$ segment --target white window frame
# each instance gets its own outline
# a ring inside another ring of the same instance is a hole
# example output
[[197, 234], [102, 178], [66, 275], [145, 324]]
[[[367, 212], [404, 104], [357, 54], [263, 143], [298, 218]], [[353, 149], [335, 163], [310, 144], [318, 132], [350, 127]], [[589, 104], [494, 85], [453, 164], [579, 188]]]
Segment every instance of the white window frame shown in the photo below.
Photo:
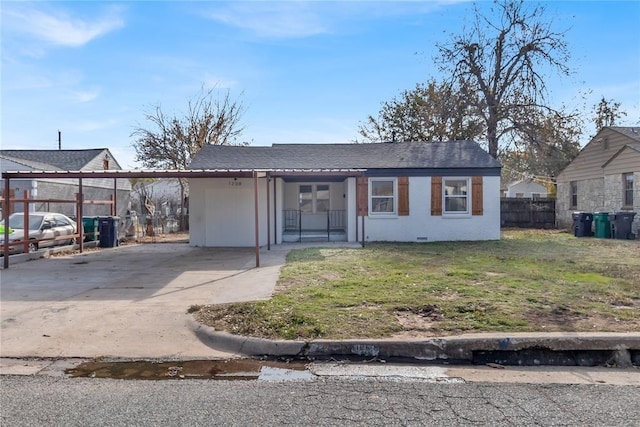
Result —
[[[634, 188], [635, 184], [634, 180], [635, 178], [633, 173], [624, 173], [622, 175], [623, 195], [622, 199], [623, 203], [622, 203], [624, 208], [633, 208], [635, 202], [634, 197]], [[626, 188], [629, 181], [631, 184], [631, 188]], [[630, 193], [630, 204], [628, 198], [628, 193]]]
[[[452, 217], [471, 216], [471, 210], [472, 202], [471, 198], [472, 196], [471, 177], [453, 177], [455, 176], [448, 177], [442, 177], [442, 216], [448, 216]], [[466, 196], [446, 196], [446, 181], [466, 181]], [[466, 211], [448, 211], [446, 202], [448, 197], [462, 198], [466, 198]]]
[[[379, 217], [397, 217], [398, 208], [398, 198], [397, 177], [378, 177], [374, 178], [370, 178], [368, 184], [369, 192], [368, 196], [369, 210], [369, 215]], [[373, 196], [373, 182], [381, 182], [383, 181], [391, 181], [393, 186], [393, 196]], [[374, 197], [377, 198], [386, 198], [391, 197], [393, 200], [393, 212], [374, 212], [373, 207], [374, 203], [373, 202]]]
[[[577, 209], [578, 201], [578, 181], [570, 181], [569, 186], [569, 193], [570, 198], [569, 203], [571, 209]], [[574, 200], [575, 198], [575, 202], [574, 204]]]
[[298, 191], [297, 195], [298, 199], [298, 210], [301, 210], [300, 201], [300, 191], [301, 187], [306, 186], [311, 186], [311, 212], [305, 212], [308, 214], [326, 213], [327, 211], [318, 212], [317, 207], [317, 196], [318, 186], [327, 186], [329, 194], [328, 201], [328, 212], [331, 208], [331, 185], [328, 183], [300, 183], [298, 186]]

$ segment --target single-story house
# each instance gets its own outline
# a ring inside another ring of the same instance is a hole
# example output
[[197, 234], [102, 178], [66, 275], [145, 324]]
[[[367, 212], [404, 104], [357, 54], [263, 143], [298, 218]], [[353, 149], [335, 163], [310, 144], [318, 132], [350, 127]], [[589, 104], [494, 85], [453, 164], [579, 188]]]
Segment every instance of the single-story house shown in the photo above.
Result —
[[547, 198], [547, 188], [544, 186], [532, 180], [527, 179], [513, 182], [507, 186], [505, 197], [514, 198], [530, 198], [528, 199]]
[[592, 212], [636, 211], [635, 220], [632, 226], [632, 233], [638, 234], [640, 226], [640, 127], [605, 127], [599, 131], [577, 156], [557, 177], [557, 193], [556, 214], [558, 225], [563, 228], [571, 228], [573, 211]]
[[356, 241], [389, 241], [412, 242], [468, 240], [494, 240], [500, 238], [500, 177], [501, 165], [472, 140], [430, 143], [418, 142], [357, 144], [275, 144], [271, 147], [207, 145], [196, 154], [190, 166], [191, 170], [217, 171], [221, 173], [237, 173], [239, 177], [193, 178], [189, 179], [190, 244], [194, 246], [217, 247], [250, 247], [313, 239]]
[[[61, 150], [0, 150], [0, 172], [15, 171], [91, 171], [123, 170], [107, 148], [97, 149]], [[29, 199], [76, 200], [76, 195], [79, 191], [79, 179], [61, 178], [34, 178], [11, 179], [11, 191], [16, 199], [23, 199], [24, 191], [28, 191]], [[130, 206], [130, 181], [126, 179], [115, 180], [107, 177], [83, 179], [83, 192], [85, 201], [108, 201], [116, 193], [116, 214], [124, 218]], [[73, 216], [77, 215], [75, 203], [42, 202], [30, 204], [29, 211], [51, 211]], [[83, 207], [83, 216], [109, 215], [112, 207], [107, 204], [87, 204]], [[15, 203], [13, 210], [17, 212], [23, 211], [24, 203]]]

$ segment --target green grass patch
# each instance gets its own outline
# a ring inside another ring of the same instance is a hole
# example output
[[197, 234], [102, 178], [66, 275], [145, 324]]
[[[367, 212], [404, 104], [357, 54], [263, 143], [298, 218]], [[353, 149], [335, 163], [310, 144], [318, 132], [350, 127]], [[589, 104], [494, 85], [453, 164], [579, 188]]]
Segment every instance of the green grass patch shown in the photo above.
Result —
[[291, 251], [281, 272], [277, 291], [270, 300], [239, 304], [196, 306], [195, 315], [198, 320], [215, 328], [243, 335], [288, 339], [330, 338], [334, 339], [391, 337], [403, 334], [434, 336], [468, 332], [505, 331], [640, 331], [640, 242], [581, 238], [559, 232], [514, 230], [503, 233], [502, 240], [487, 242], [443, 242], [412, 244], [379, 243], [356, 249], [340, 248], [308, 248]]

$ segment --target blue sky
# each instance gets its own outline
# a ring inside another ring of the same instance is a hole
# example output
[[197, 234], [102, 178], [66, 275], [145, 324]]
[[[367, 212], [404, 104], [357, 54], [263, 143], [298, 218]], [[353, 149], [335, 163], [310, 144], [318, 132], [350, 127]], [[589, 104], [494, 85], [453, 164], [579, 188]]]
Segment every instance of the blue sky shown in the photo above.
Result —
[[[239, 97], [246, 107], [244, 139], [257, 146], [278, 143], [351, 142], [357, 135], [358, 124], [379, 110], [380, 103], [439, 74], [431, 59], [436, 52], [435, 43], [447, 40], [447, 34], [458, 32], [472, 11], [469, 1], [438, 1], [384, 2], [346, 1], [341, 2], [261, 1], [227, 2], [194, 1], [82, 2], [1, 2], [1, 145], [3, 149], [57, 149], [57, 130], [62, 132], [62, 148], [109, 148], [123, 168], [135, 168], [132, 132], [137, 125], [145, 126], [144, 112], [159, 103], [166, 113], [180, 112], [203, 85], [231, 90], [232, 97]], [[549, 1], [544, 3], [556, 29], [566, 30], [575, 74], [569, 78], [552, 77], [549, 81], [551, 103], [589, 109], [603, 96], [617, 100], [629, 114], [624, 124], [637, 125], [640, 120], [640, 1]], [[585, 103], [579, 95], [590, 92]]]

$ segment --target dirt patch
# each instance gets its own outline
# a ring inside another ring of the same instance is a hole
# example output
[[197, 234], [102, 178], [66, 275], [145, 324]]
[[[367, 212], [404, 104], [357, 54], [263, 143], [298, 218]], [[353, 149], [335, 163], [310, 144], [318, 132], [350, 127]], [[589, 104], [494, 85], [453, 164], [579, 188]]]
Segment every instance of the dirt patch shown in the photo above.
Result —
[[[640, 330], [640, 320], [628, 320], [622, 321], [614, 317], [607, 317], [598, 315], [580, 316], [555, 312], [547, 314], [532, 314], [526, 317], [532, 322], [537, 325], [540, 332], [567, 332], [582, 331], [605, 332], [636, 332]], [[450, 332], [443, 332], [439, 326], [439, 320], [437, 315], [423, 315], [405, 311], [395, 313], [396, 318], [403, 328], [400, 332], [393, 334], [393, 338], [400, 339], [410, 339], [436, 337], [450, 335]]]

